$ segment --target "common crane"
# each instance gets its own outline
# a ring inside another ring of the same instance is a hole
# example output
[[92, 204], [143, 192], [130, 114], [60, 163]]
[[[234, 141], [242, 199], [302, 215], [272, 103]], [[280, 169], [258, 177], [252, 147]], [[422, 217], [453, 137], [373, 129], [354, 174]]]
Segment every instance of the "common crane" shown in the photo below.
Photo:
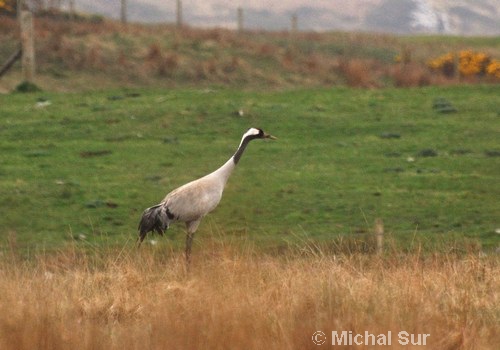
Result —
[[147, 209], [143, 212], [141, 220], [139, 224], [139, 246], [149, 232], [156, 232], [161, 235], [168, 229], [171, 222], [179, 221], [185, 223], [187, 231], [185, 253], [186, 260], [189, 265], [190, 260], [191, 248], [194, 235], [203, 217], [216, 208], [221, 199], [224, 188], [232, 172], [239, 161], [249, 142], [255, 139], [276, 139], [275, 137], [257, 128], [250, 128], [242, 137], [241, 141], [236, 151], [228, 161], [215, 171], [207, 175], [175, 189], [166, 195], [162, 202]]

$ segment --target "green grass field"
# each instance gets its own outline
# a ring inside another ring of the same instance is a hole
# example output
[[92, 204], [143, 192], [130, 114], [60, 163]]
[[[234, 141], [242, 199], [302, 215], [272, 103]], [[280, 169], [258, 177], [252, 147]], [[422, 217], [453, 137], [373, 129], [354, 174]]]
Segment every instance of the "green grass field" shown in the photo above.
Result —
[[[14, 245], [23, 249], [56, 248], [76, 239], [81, 245], [106, 243], [121, 244], [135, 240], [137, 224], [143, 209], [158, 202], [173, 188], [216, 169], [232, 155], [247, 127], [260, 127], [279, 138], [276, 142], [255, 141], [250, 145], [229, 182], [219, 207], [203, 221], [197, 234], [197, 240], [206, 235], [251, 240], [262, 246], [278, 246], [304, 239], [326, 242], [338, 236], [360, 237], [371, 231], [375, 218], [382, 218], [387, 232], [402, 246], [409, 247], [417, 241], [426, 243], [461, 240], [480, 243], [486, 249], [496, 248], [500, 242], [499, 227], [500, 199], [499, 178], [500, 85], [364, 90], [341, 88], [262, 92], [236, 91], [227, 89], [181, 90], [155, 90], [139, 89], [65, 94], [48, 92], [0, 95], [0, 241], [3, 246]], [[183, 246], [184, 227], [172, 226], [162, 244]], [[440, 102], [450, 103], [456, 112], [442, 114]]]

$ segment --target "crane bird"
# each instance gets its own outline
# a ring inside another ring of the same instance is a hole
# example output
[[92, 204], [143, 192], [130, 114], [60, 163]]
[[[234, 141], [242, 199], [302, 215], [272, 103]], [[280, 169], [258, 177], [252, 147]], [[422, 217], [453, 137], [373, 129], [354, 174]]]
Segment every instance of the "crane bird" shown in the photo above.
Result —
[[146, 236], [148, 232], [156, 232], [161, 235], [169, 228], [170, 222], [180, 221], [185, 223], [187, 231], [185, 253], [186, 260], [189, 265], [190, 260], [191, 248], [194, 235], [203, 217], [216, 208], [221, 199], [224, 188], [232, 172], [239, 161], [249, 142], [255, 139], [276, 139], [276, 137], [266, 133], [262, 130], [257, 128], [250, 128], [242, 137], [241, 141], [236, 151], [230, 159], [218, 169], [207, 175], [177, 188], [167, 194], [161, 203], [148, 208], [143, 212], [141, 220], [139, 224], [139, 235], [138, 244], [140, 245]]

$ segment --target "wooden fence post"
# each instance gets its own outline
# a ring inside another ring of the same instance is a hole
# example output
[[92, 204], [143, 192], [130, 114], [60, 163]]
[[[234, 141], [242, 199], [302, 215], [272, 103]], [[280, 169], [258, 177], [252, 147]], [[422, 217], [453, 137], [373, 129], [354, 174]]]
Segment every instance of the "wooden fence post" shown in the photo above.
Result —
[[128, 23], [127, 22], [127, 0], [121, 0], [121, 22], [124, 24]]
[[75, 0], [69, 0], [69, 6], [70, 18], [74, 20], [76, 18], [75, 5]]
[[35, 73], [35, 63], [34, 40], [33, 20], [33, 16], [30, 11], [22, 10], [20, 17], [21, 38], [22, 52], [22, 73], [23, 81], [28, 82], [33, 82], [34, 77]]
[[17, 0], [17, 6], [16, 10], [17, 18], [20, 22], [21, 15], [22, 9], [23, 11], [23, 7], [24, 3], [23, 5], [24, 0]]
[[383, 244], [384, 238], [384, 227], [382, 219], [379, 218], [375, 220], [375, 224], [374, 231], [376, 238], [376, 242], [377, 254], [381, 255], [383, 252], [383, 248], [384, 242]]
[[298, 27], [298, 18], [296, 14], [293, 14], [291, 17], [291, 23], [289, 41], [289, 45], [290, 49], [294, 50], [296, 47], [296, 43]]
[[293, 14], [291, 18], [291, 29], [292, 37], [296, 37], [295, 36], [298, 30], [298, 16], [295, 14]]
[[244, 28], [244, 18], [243, 9], [240, 7], [238, 7], [237, 12], [237, 28], [239, 33], [243, 32]]
[[182, 2], [181, 0], [177, 0], [176, 3], [177, 4], [176, 9], [176, 24], [178, 28], [181, 28], [183, 26], [182, 9]]
[[60, 10], [61, 8], [61, 0], [49, 0], [47, 6], [49, 7], [46, 9], [51, 10]]

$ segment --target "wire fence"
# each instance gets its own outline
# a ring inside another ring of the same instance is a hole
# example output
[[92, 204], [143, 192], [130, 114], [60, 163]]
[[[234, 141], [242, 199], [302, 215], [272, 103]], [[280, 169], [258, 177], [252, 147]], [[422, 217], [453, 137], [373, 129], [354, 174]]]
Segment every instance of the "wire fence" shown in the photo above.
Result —
[[[35, 14], [51, 12], [63, 12], [67, 13], [69, 18], [77, 18], [78, 8], [83, 5], [76, 0], [4, 0], [0, 2], [0, 9], [16, 13], [20, 13], [22, 9], [30, 10]], [[165, 5], [164, 12], [166, 13], [164, 22], [169, 23], [174, 22], [177, 27], [189, 26], [189, 24], [185, 17], [186, 9], [188, 14], [190, 10], [185, 8], [182, 0], [172, 0], [170, 1], [165, 1]], [[114, 6], [110, 5], [111, 16], [120, 19], [123, 24], [127, 24], [129, 20], [129, 0], [114, 0]], [[246, 16], [247, 12], [242, 6], [235, 6], [232, 12], [234, 13], [234, 22], [228, 26], [235, 28], [241, 32], [245, 30]], [[293, 13], [289, 17], [288, 29], [292, 32], [298, 31], [299, 27], [297, 14]]]

